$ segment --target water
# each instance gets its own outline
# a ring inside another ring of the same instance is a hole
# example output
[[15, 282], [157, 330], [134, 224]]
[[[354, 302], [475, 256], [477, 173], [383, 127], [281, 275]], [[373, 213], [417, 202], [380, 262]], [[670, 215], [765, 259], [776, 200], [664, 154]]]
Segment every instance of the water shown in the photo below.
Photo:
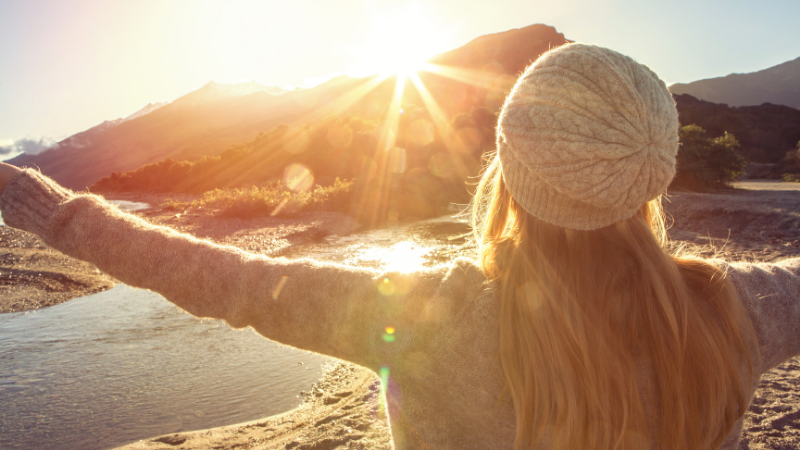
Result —
[[233, 330], [220, 321], [200, 320], [180, 311], [156, 293], [119, 285], [110, 290], [37, 311], [0, 315], [0, 449], [102, 449], [165, 433], [205, 428], [251, 420], [285, 411], [299, 405], [298, 393], [319, 379], [325, 358], [280, 346], [259, 336], [251, 330]]
[[137, 211], [145, 209], [150, 208], [151, 205], [141, 202], [136, 202], [124, 200], [106, 200], [110, 203], [114, 204], [118, 206], [120, 210], [129, 212], [133, 211]]
[[[162, 434], [207, 428], [253, 420], [292, 409], [300, 403], [299, 391], [308, 389], [321, 375], [320, 366], [330, 359], [277, 345], [248, 330], [233, 330], [220, 321], [197, 319], [179, 310], [157, 294], [119, 285], [110, 290], [37, 311], [0, 315], [0, 449], [100, 449], [109, 448]], [[444, 262], [467, 252], [466, 226], [447, 217], [400, 227], [375, 230], [349, 236], [330, 236], [320, 243], [292, 251], [288, 257], [308, 257], [357, 265], [405, 270]]]
[[[129, 212], [133, 211], [137, 211], [149, 208], [150, 206], [149, 204], [140, 202], [135, 202], [123, 200], [108, 200], [108, 202], [117, 205], [120, 209], [120, 210]], [[0, 226], [4, 226], [4, 223], [2, 219], [2, 214], [0, 214]]]

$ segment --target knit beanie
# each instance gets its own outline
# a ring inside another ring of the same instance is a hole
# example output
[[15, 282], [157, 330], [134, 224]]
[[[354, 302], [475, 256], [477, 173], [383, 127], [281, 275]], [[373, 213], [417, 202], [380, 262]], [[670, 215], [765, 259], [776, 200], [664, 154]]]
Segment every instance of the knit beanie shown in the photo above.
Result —
[[597, 229], [632, 217], [643, 204], [664, 192], [675, 174], [679, 123], [675, 103], [665, 84], [652, 70], [628, 57], [606, 48], [581, 44], [568, 44], [549, 51], [526, 69], [507, 98], [499, 118], [497, 142], [504, 182], [515, 200], [530, 214], [546, 222], [566, 228], [581, 230]]

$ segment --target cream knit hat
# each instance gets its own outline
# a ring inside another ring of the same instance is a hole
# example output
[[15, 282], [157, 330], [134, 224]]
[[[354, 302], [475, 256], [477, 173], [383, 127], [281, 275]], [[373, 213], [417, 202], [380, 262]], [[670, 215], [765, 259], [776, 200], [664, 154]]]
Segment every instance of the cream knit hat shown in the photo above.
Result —
[[497, 141], [504, 181], [516, 201], [533, 216], [552, 224], [571, 229], [592, 230], [632, 217], [642, 204], [664, 192], [675, 174], [679, 122], [675, 103], [664, 82], [648, 68], [621, 54], [601, 47], [569, 43], [543, 55], [524, 72], [507, 98], [499, 118]]

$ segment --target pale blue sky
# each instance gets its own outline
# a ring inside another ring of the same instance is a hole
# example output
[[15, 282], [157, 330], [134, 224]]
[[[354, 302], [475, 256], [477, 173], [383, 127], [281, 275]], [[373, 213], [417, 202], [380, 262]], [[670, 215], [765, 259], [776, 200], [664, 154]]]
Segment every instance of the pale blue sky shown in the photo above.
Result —
[[374, 56], [380, 48], [399, 53], [406, 43], [413, 55], [423, 56], [461, 46], [477, 36], [540, 23], [552, 25], [569, 39], [607, 46], [647, 64], [668, 82], [686, 82], [738, 72], [752, 72], [800, 57], [800, 0], [725, 1], [695, 0], [660, 2], [645, 0], [471, 1], [467, 0], [385, 1], [347, 0], [217, 1], [1, 0], [0, 11], [0, 147], [20, 138], [63, 138], [104, 121], [131, 114], [149, 102], [170, 101], [211, 81], [232, 82], [245, 79], [272, 86], [301, 85], [335, 73], [365, 73], [386, 64], [388, 59]]

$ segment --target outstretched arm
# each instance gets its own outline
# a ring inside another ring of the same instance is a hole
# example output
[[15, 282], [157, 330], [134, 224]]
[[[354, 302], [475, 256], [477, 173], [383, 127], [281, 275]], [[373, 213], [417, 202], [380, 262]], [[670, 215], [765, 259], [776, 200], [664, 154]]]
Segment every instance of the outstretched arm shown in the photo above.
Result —
[[[35, 171], [16, 172], [0, 197], [0, 208], [7, 225], [36, 233], [50, 246], [68, 255], [93, 263], [101, 270], [128, 284], [157, 291], [183, 309], [197, 316], [223, 319], [235, 327], [251, 326], [262, 335], [288, 345], [338, 357], [375, 369], [389, 356], [381, 338], [386, 326], [411, 328], [425, 300], [433, 297], [447, 271], [437, 270], [405, 275], [396, 274], [382, 275], [375, 271], [304, 260], [273, 259], [200, 240], [165, 227], [155, 226], [135, 216], [121, 212], [98, 197], [90, 195], [76, 195]], [[388, 290], [378, 288], [380, 283], [393, 285], [391, 295], [382, 295]], [[402, 350], [404, 344], [398, 341], [390, 351]]]
[[752, 321], [759, 343], [761, 362], [760, 372], [765, 372], [788, 359], [800, 355], [800, 258], [792, 258], [774, 264], [760, 263], [732, 263], [727, 265], [728, 275], [736, 287]]

